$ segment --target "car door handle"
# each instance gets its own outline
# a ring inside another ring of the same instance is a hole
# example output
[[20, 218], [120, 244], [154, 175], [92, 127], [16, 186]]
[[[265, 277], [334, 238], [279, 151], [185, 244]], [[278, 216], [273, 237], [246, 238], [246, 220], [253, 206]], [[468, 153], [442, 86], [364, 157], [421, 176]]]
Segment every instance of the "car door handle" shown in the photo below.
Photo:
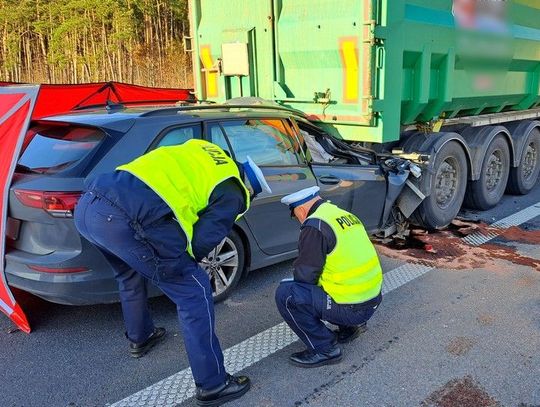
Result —
[[327, 185], [338, 185], [341, 180], [338, 178], [334, 176], [320, 176], [319, 179], [320, 183]]

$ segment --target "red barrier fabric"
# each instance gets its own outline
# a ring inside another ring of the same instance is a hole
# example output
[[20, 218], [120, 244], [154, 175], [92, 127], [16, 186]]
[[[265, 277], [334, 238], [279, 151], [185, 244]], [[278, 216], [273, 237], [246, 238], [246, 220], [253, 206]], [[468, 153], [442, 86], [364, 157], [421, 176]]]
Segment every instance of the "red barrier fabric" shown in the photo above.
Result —
[[147, 104], [152, 105], [173, 104], [179, 101], [185, 101], [191, 98], [190, 89], [153, 88], [113, 82], [71, 85], [28, 85], [5, 82], [0, 82], [0, 241], [0, 311], [4, 312], [22, 331], [29, 333], [31, 329], [25, 314], [17, 303], [8, 286], [5, 275], [5, 251], [9, 189], [17, 160], [23, 146], [25, 135], [31, 119], [37, 119], [52, 115], [65, 113], [86, 107], [97, 106], [104, 106], [109, 102], [127, 104]]
[[24, 313], [17, 303], [8, 286], [5, 275], [5, 245], [7, 221], [7, 212], [9, 189], [16, 163], [25, 133], [29, 123], [32, 110], [37, 95], [38, 87], [21, 87], [0, 89], [0, 189], [1, 193], [0, 206], [0, 309], [23, 331], [29, 333], [31, 329], [27, 319]]
[[3, 101], [1, 105], [0, 103], [0, 117], [4, 116], [7, 112], [21, 100], [26, 95], [18, 93], [14, 93], [16, 94], [7, 94], [3, 96]]
[[[37, 119], [48, 116], [67, 112], [86, 107], [105, 105], [107, 102], [129, 104], [172, 104], [179, 101], [185, 101], [190, 99], [190, 89], [160, 88], [147, 87], [116, 82], [102, 82], [98, 83], [67, 85], [52, 85], [48, 84], [40, 85], [39, 95], [31, 119]], [[8, 82], [0, 82], [0, 86], [16, 85]]]
[[31, 119], [35, 119], [56, 114], [68, 112], [76, 108], [81, 101], [89, 96], [99, 94], [99, 90], [104, 86], [101, 84], [85, 84], [81, 85], [41, 85], [36, 105]]

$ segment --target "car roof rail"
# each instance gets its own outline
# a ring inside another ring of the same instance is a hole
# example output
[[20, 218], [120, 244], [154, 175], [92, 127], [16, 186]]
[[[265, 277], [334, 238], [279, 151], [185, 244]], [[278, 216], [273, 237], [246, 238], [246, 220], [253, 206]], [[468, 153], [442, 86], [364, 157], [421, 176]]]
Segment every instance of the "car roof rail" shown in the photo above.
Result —
[[70, 112], [75, 112], [105, 108], [105, 110], [124, 110], [128, 108], [141, 107], [149, 107], [172, 106], [172, 107], [184, 105], [193, 105], [193, 102], [185, 101], [177, 101], [169, 100], [171, 101], [157, 100], [137, 100], [139, 101], [115, 102], [108, 101], [104, 103], [98, 103], [79, 106], [72, 108]]
[[163, 115], [169, 113], [178, 113], [196, 111], [209, 111], [213, 110], [227, 112], [236, 109], [246, 109], [254, 111], [267, 110], [271, 110], [287, 112], [295, 114], [305, 118], [308, 116], [303, 112], [299, 110], [282, 106], [274, 105], [258, 105], [236, 104], [227, 105], [223, 104], [205, 104], [203, 105], [179, 106], [162, 108], [149, 111], [141, 114], [141, 117], [147, 117]]
[[105, 108], [107, 111], [112, 112], [125, 109], [125, 105], [123, 103], [110, 101], [111, 100], [107, 100], [106, 103]]

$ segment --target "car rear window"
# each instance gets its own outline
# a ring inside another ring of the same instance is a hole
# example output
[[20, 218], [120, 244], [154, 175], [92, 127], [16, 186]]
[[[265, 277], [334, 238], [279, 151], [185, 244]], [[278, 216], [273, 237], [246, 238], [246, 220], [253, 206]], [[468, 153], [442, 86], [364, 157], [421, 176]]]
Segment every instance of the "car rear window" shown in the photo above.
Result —
[[71, 168], [93, 152], [104, 138], [106, 134], [100, 130], [95, 128], [70, 125], [40, 125], [30, 129], [27, 135], [27, 140], [30, 140], [18, 162], [18, 171], [45, 174], [55, 174]]

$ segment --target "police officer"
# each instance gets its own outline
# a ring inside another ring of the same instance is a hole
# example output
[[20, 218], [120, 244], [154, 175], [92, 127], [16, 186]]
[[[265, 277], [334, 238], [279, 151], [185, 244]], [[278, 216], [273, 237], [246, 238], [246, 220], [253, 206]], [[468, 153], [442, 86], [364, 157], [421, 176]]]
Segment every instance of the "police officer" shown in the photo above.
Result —
[[[114, 268], [119, 290], [130, 353], [134, 357], [141, 357], [165, 335], [165, 329], [155, 327], [147, 305], [147, 280], [153, 282], [176, 304], [185, 346], [196, 386], [196, 398], [199, 405], [214, 406], [242, 396], [250, 387], [249, 377], [229, 375], [225, 370], [222, 351], [214, 329], [215, 324], [212, 291], [208, 276], [198, 263], [229, 234], [236, 219], [248, 210], [251, 199], [264, 188], [269, 190], [261, 171], [249, 158], [246, 164], [238, 165], [218, 146], [202, 140], [190, 140], [182, 145], [161, 147], [117, 168], [115, 172], [99, 175], [93, 180], [80, 200], [75, 211], [75, 226], [85, 238], [100, 248]], [[250, 191], [243, 182], [244, 174], [249, 181]]]
[[[284, 197], [281, 202], [290, 206], [291, 216], [295, 217], [302, 223], [299, 244], [299, 256], [294, 263], [293, 279], [283, 280], [277, 288], [275, 297], [278, 309], [285, 321], [304, 343], [307, 350], [290, 355], [290, 363], [302, 367], [315, 367], [338, 362], [342, 359], [342, 352], [338, 344], [349, 342], [365, 331], [366, 322], [371, 318], [381, 301], [382, 272], [378, 257], [372, 244], [369, 239], [361, 222], [356, 216], [321, 198], [319, 194], [319, 187], [311, 187]], [[338, 330], [332, 332], [322, 321], [327, 321], [338, 326]]]

